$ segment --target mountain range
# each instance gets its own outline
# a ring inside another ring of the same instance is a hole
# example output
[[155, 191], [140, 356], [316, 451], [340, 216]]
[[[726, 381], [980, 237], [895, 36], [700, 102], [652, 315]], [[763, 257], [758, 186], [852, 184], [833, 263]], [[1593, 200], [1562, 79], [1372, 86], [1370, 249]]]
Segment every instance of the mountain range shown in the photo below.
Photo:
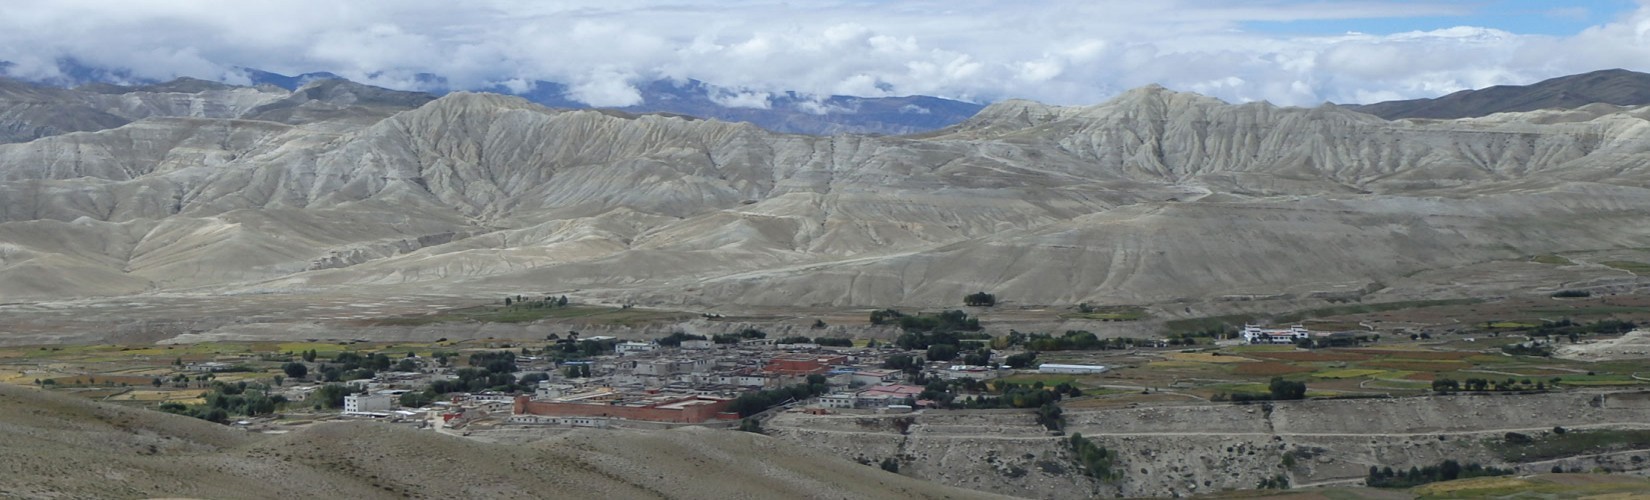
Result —
[[1611, 69], [1555, 78], [1524, 86], [1506, 85], [1474, 90], [1464, 90], [1437, 98], [1390, 101], [1364, 105], [1347, 105], [1348, 108], [1389, 119], [1415, 118], [1444, 119], [1479, 117], [1505, 112], [1523, 112], [1547, 109], [1572, 109], [1594, 104], [1622, 106], [1639, 106], [1650, 104], [1650, 75], [1621, 69]]
[[[772, 132], [753, 125], [671, 115], [546, 108], [518, 97], [460, 91], [437, 98], [324, 79], [290, 90], [183, 81], [148, 87], [55, 89], [10, 82], [0, 97], [0, 126], [12, 140], [0, 150], [0, 302], [149, 292], [284, 293], [329, 290], [379, 294], [432, 289], [481, 294], [560, 290], [593, 300], [676, 306], [941, 306], [973, 291], [991, 290], [1012, 304], [1195, 303], [1235, 296], [1396, 297], [1468, 294], [1416, 279], [1429, 273], [1547, 254], [1650, 248], [1643, 207], [1650, 206], [1650, 109], [1604, 105], [1453, 120], [1391, 121], [1338, 106], [1295, 108], [1225, 102], [1152, 85], [1094, 106], [1058, 107], [1023, 101], [997, 102], [960, 124], [913, 137], [807, 136]], [[1499, 291], [1529, 289], [1529, 282], [1484, 280]]]
[[[886, 135], [899, 135], [929, 131], [958, 123], [984, 108], [982, 104], [925, 96], [885, 97], [819, 96], [790, 92], [771, 93], [729, 89], [693, 79], [660, 79], [637, 84], [640, 102], [632, 105], [606, 108], [629, 113], [670, 113], [718, 120], [748, 122], [775, 132], [823, 135], [846, 133]], [[590, 105], [573, 98], [568, 84], [538, 80], [515, 86], [496, 85], [477, 89], [457, 89], [440, 75], [418, 74], [416, 80], [433, 98], [455, 90], [472, 90], [519, 96], [550, 108], [591, 109]], [[61, 89], [87, 87], [82, 90], [107, 91], [120, 87], [142, 89], [168, 83], [134, 77], [131, 71], [87, 66], [71, 58], [58, 61], [59, 77], [37, 83]], [[335, 73], [319, 72], [287, 75], [250, 68], [236, 68], [236, 72], [253, 86], [272, 86], [292, 91], [314, 81], [340, 79]], [[10, 64], [0, 60], [0, 76]], [[206, 83], [201, 80], [186, 78], [179, 81]]]

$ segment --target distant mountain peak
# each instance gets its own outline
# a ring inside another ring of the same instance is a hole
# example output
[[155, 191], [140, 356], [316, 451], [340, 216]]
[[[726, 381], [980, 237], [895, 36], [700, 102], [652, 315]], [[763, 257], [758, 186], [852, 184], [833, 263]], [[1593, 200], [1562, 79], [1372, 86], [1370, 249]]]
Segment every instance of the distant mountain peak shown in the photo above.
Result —
[[1446, 119], [1477, 117], [1506, 112], [1524, 112], [1545, 109], [1575, 109], [1591, 104], [1601, 103], [1622, 106], [1634, 106], [1650, 104], [1650, 74], [1620, 69], [1607, 69], [1554, 78], [1524, 86], [1504, 85], [1472, 90], [1463, 90], [1436, 98], [1390, 101], [1365, 105], [1343, 105], [1343, 107], [1389, 119], [1415, 118]]

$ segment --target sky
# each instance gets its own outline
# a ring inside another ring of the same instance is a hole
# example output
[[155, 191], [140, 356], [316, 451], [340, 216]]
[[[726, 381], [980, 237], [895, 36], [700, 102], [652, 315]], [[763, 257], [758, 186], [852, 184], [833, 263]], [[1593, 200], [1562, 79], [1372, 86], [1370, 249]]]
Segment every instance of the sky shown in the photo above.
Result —
[[566, 82], [571, 98], [596, 106], [625, 106], [640, 101], [636, 84], [661, 78], [701, 80], [728, 89], [734, 105], [761, 106], [767, 95], [788, 90], [820, 95], [928, 95], [980, 102], [1020, 98], [1065, 105], [1096, 104], [1131, 88], [1153, 83], [1237, 102], [1258, 101], [1304, 106], [1424, 97], [1501, 84], [1526, 84], [1557, 76], [1616, 67], [1650, 72], [1650, 0], [1537, 1], [1533, 0], [812, 0], [560, 0], [551, 2], [487, 0], [399, 0], [395, 1], [285, 0], [196, 1], [0, 0], [0, 59], [12, 77], [38, 80], [56, 77], [57, 61], [70, 58], [87, 65], [128, 69], [134, 77], [158, 80], [187, 76], [244, 84], [242, 66], [289, 74], [327, 70], [354, 80], [397, 89], [434, 90], [418, 73], [441, 75], [456, 90], [502, 85], [522, 92], [539, 80]]

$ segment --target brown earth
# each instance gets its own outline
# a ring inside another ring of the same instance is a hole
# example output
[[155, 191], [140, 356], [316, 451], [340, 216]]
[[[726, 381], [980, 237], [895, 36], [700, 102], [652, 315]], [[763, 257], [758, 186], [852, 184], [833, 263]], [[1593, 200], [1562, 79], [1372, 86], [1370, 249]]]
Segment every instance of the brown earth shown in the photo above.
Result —
[[16, 386], [0, 386], [0, 498], [125, 498], [148, 497], [236, 498], [880, 498], [986, 498], [992, 495], [933, 484], [844, 460], [815, 454], [779, 440], [755, 434], [709, 430], [575, 432], [530, 443], [494, 444], [374, 422], [322, 423], [279, 435], [254, 434], [190, 418], [97, 403]]

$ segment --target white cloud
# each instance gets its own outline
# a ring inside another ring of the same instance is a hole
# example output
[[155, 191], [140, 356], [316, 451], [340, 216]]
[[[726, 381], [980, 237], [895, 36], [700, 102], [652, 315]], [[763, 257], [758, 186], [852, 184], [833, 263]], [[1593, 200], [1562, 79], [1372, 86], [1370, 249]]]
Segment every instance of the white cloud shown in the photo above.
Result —
[[603, 68], [570, 86], [568, 93], [573, 99], [595, 106], [610, 107], [621, 107], [639, 104], [643, 102], [640, 92], [630, 81], [635, 76], [614, 68]]
[[821, 99], [797, 101], [794, 106], [799, 110], [816, 115], [839, 114], [852, 114], [857, 112], [857, 110], [827, 102]]
[[771, 105], [770, 99], [771, 94], [766, 92], [734, 91], [719, 90], [710, 93], [709, 98], [714, 102], [724, 107], [737, 108], [769, 109]]
[[[916, 0], [903, 2], [740, 0], [711, 3], [670, 3], [663, 0], [568, 0], [555, 2], [416, 0], [370, 3], [329, 0], [242, 0], [230, 6], [203, 0], [58, 1], [9, 3], [0, 19], [0, 59], [17, 63], [7, 72], [25, 78], [54, 77], [56, 58], [72, 57], [93, 65], [130, 68], [135, 77], [158, 79], [185, 76], [234, 80], [235, 65], [286, 73], [328, 71], [373, 84], [416, 89], [430, 85], [419, 73], [439, 74], [460, 89], [500, 84], [521, 89], [535, 79], [566, 82], [572, 98], [600, 106], [639, 103], [637, 83], [659, 78], [696, 79], [742, 91], [718, 97], [731, 105], [762, 106], [768, 93], [790, 90], [817, 95], [840, 93], [869, 96], [924, 94], [975, 100], [1021, 97], [1061, 104], [1090, 104], [1145, 83], [1201, 92], [1230, 101], [1264, 100], [1295, 105], [1430, 96], [1470, 87], [1529, 82], [1555, 76], [1611, 67], [1650, 70], [1650, 4], [1572, 36], [1526, 35], [1472, 26], [1394, 34], [1296, 35], [1253, 31], [1248, 23], [1454, 15], [1485, 7], [1475, 3], [1445, 1], [1179, 0], [1034, 0], [1022, 3], [979, 0]], [[1574, 10], [1554, 10], [1553, 16], [1584, 15]], [[816, 112], [842, 112], [814, 102]]]

